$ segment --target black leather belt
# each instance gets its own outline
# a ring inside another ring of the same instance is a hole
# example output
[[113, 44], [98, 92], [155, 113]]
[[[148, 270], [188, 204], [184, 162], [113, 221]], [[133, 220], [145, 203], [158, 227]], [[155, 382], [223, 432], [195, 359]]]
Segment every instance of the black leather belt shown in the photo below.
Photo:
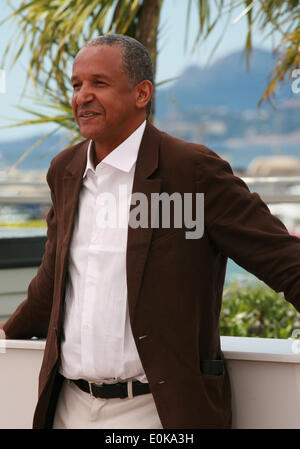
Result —
[[138, 381], [126, 382], [120, 382], [113, 384], [104, 384], [100, 385], [81, 379], [78, 380], [70, 380], [73, 382], [83, 391], [90, 394], [93, 398], [102, 398], [106, 399], [115, 398], [122, 398], [133, 397], [139, 395], [150, 393], [149, 383], [142, 383]]

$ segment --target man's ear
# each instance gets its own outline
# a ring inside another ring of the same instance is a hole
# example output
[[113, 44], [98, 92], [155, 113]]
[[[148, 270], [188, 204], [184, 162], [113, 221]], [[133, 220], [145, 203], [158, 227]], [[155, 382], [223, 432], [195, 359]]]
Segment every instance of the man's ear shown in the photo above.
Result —
[[152, 83], [148, 80], [143, 80], [135, 86], [136, 92], [136, 106], [138, 109], [142, 109], [146, 107], [152, 96], [153, 91], [153, 87]]

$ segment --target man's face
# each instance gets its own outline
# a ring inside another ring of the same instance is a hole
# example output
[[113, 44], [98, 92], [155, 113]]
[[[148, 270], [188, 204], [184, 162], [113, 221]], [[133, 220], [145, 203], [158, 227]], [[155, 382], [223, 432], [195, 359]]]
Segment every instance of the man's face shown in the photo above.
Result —
[[74, 62], [72, 76], [73, 91], [72, 104], [73, 113], [82, 135], [86, 138], [92, 139], [96, 142], [103, 142], [111, 143], [127, 137], [128, 131], [132, 132], [140, 113], [136, 106], [136, 95], [135, 88], [131, 88], [129, 80], [122, 66], [122, 49], [117, 46], [100, 45], [102, 46], [96, 46], [86, 47], [81, 50], [76, 57]]

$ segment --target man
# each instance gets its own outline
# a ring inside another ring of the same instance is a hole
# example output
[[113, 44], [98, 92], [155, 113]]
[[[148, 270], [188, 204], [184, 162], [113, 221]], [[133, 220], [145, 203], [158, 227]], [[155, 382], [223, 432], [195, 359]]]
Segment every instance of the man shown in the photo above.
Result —
[[[229, 165], [206, 147], [181, 141], [159, 131], [147, 121], [153, 81], [150, 58], [142, 45], [128, 36], [111, 35], [99, 37], [82, 48], [75, 59], [72, 77], [74, 92], [72, 103], [75, 118], [86, 140], [62, 152], [52, 161], [47, 178], [51, 190], [53, 205], [47, 217], [48, 239], [41, 267], [29, 286], [28, 297], [3, 326], [7, 338], [48, 337], [39, 380], [39, 397], [34, 419], [34, 428], [227, 428], [231, 426], [230, 382], [220, 347], [219, 320], [227, 257], [231, 258], [264, 281], [277, 291], [284, 291], [286, 299], [300, 311], [300, 240], [290, 235], [282, 223], [272, 215], [257, 194], [251, 194], [245, 184], [233, 174]], [[161, 193], [193, 199], [187, 211], [199, 218], [197, 196], [204, 193], [204, 229], [200, 235], [187, 237], [188, 219], [179, 227], [176, 220], [183, 212], [171, 218], [168, 227], [156, 222], [160, 209], [151, 203], [152, 198]], [[111, 194], [117, 201], [117, 210], [128, 210], [126, 226], [102, 226], [112, 209], [105, 207], [102, 193]], [[136, 226], [131, 214], [136, 203], [130, 201], [136, 194], [150, 202], [139, 209], [140, 215], [147, 213], [147, 225]]]

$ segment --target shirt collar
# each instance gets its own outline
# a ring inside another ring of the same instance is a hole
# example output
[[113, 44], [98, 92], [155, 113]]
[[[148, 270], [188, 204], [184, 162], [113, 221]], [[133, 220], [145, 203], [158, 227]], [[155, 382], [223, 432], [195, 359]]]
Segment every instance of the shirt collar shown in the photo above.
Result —
[[[136, 162], [139, 149], [142, 138], [145, 129], [146, 123], [146, 119], [131, 135], [112, 151], [99, 163], [102, 164], [106, 164], [128, 173]], [[87, 153], [87, 158], [86, 167], [83, 175], [83, 179], [85, 177], [88, 169], [90, 169], [95, 172], [92, 154], [92, 145], [94, 141], [90, 140]]]

